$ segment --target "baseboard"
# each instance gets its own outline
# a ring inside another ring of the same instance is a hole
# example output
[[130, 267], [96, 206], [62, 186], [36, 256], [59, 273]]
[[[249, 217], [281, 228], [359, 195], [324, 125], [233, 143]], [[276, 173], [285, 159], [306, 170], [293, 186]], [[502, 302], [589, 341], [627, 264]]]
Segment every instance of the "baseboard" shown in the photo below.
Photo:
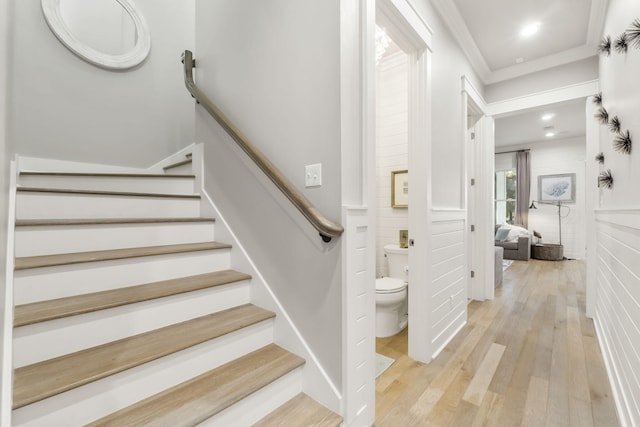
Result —
[[[593, 319], [596, 333], [596, 337], [601, 350], [608, 378], [611, 386], [617, 414], [621, 427], [631, 427], [629, 412], [626, 404], [627, 400], [623, 390], [619, 387], [620, 381], [620, 377], [612, 360], [612, 356], [611, 349], [602, 328], [597, 308]], [[633, 400], [633, 396], [629, 398]]]

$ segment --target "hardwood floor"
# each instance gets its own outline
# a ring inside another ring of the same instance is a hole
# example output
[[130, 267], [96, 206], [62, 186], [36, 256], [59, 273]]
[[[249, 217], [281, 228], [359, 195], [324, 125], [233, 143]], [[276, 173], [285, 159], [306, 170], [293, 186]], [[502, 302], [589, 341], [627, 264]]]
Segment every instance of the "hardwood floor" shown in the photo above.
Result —
[[433, 426], [477, 427], [482, 426], [510, 427], [515, 426], [619, 426], [612, 394], [592, 320], [585, 317], [585, 265], [583, 261], [531, 261], [515, 261], [504, 273], [503, 283], [496, 288], [496, 298], [491, 301], [469, 303], [469, 322], [436, 359], [429, 364], [414, 361], [407, 356], [407, 329], [397, 336], [377, 340], [376, 351], [397, 361], [376, 380], [376, 427]]

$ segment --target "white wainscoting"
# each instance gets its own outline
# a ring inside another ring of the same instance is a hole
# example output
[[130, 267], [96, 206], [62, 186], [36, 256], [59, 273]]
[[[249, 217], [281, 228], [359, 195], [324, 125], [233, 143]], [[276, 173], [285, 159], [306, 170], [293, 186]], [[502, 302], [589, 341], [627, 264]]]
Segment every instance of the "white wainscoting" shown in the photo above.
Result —
[[343, 408], [342, 413], [346, 426], [364, 426], [373, 424], [375, 417], [375, 255], [373, 242], [375, 230], [371, 226], [367, 208], [345, 208], [343, 214], [343, 224], [345, 231], [342, 238], [343, 252], [348, 260], [343, 269], [343, 358]]
[[465, 244], [466, 216], [466, 210], [432, 210], [431, 236], [430, 277], [430, 310], [431, 328], [430, 332], [431, 348], [435, 350], [432, 356], [434, 359], [446, 345], [467, 322], [467, 287], [468, 273]]
[[626, 209], [624, 210], [606, 210], [596, 211], [597, 231], [597, 268], [595, 304], [595, 323], [599, 340], [615, 398], [619, 418], [622, 426], [640, 426], [640, 402], [636, 399], [640, 394], [640, 312], [640, 209]]

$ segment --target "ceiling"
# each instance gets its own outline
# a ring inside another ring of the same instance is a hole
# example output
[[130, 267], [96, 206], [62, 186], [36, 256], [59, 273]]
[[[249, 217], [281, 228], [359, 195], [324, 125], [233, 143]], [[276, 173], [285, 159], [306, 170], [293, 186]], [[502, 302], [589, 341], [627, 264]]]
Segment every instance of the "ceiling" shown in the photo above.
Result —
[[[585, 99], [583, 98], [544, 106], [518, 113], [513, 115], [495, 118], [495, 141], [496, 151], [500, 151], [500, 147], [525, 144], [548, 140], [553, 140], [584, 136], [586, 127]], [[556, 134], [550, 138], [545, 136], [546, 132], [544, 128], [552, 125]], [[542, 115], [553, 114], [552, 118], [547, 121], [542, 120]]]
[[[456, 38], [478, 74], [485, 84], [489, 84], [576, 61], [595, 55], [603, 26], [607, 0], [432, 0], [436, 7]], [[529, 37], [520, 36], [520, 32], [524, 26], [537, 21], [541, 26], [537, 33]]]

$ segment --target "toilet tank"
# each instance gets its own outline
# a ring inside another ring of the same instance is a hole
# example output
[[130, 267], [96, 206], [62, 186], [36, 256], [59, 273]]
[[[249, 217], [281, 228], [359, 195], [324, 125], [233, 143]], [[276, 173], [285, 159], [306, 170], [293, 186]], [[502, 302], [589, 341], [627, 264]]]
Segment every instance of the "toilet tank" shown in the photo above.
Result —
[[394, 244], [384, 245], [384, 250], [387, 258], [388, 266], [388, 273], [389, 277], [402, 279], [403, 281], [408, 282], [408, 248], [400, 248], [399, 245]]

